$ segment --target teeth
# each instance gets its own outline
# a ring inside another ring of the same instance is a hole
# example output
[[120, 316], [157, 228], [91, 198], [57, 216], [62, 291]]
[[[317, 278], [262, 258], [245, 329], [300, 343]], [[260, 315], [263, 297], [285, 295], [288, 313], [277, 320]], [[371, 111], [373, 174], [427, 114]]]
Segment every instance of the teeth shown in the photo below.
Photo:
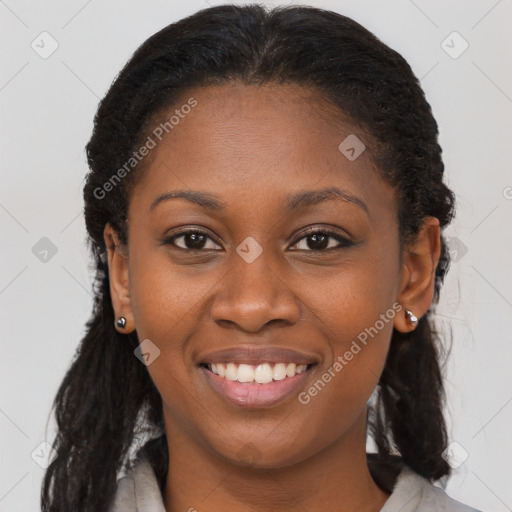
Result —
[[305, 371], [308, 365], [297, 365], [294, 363], [276, 363], [273, 367], [268, 363], [264, 363], [259, 365], [255, 365], [228, 363], [213, 363], [208, 365], [211, 371], [215, 374], [225, 378], [231, 381], [237, 381], [243, 383], [248, 383], [255, 382], [261, 384], [269, 383], [273, 380], [277, 381], [285, 379], [286, 377], [290, 378]]
[[273, 371], [273, 379], [276, 380], [282, 380], [287, 377], [286, 366], [284, 363], [279, 363], [274, 366]]
[[231, 381], [236, 381], [238, 376], [237, 377], [238, 370], [235, 364], [231, 363], [228, 363], [226, 367], [225, 378]]
[[218, 376], [225, 377], [226, 370], [224, 365], [217, 365]]
[[273, 379], [273, 371], [271, 367], [267, 362], [263, 364], [259, 365], [254, 373], [254, 380], [258, 383], [263, 384], [271, 382]]
[[[238, 368], [237, 379], [240, 382], [252, 382], [254, 379], [255, 373], [253, 369], [250, 365], [244, 364], [240, 364]], [[211, 367], [215, 366], [217, 365], [211, 365], [213, 366]]]
[[286, 367], [286, 375], [289, 377], [293, 377], [295, 374], [296, 369], [296, 365], [292, 363], [289, 363]]

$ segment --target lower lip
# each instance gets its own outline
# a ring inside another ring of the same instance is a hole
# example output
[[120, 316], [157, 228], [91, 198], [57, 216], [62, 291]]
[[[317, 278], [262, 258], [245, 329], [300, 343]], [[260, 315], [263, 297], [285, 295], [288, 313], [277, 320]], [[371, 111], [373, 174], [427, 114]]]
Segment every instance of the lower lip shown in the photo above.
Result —
[[309, 368], [305, 371], [292, 377], [286, 377], [285, 379], [264, 384], [254, 383], [241, 383], [237, 381], [231, 381], [216, 374], [204, 367], [199, 367], [214, 390], [231, 403], [239, 407], [254, 408], [272, 407], [277, 405], [296, 393], [301, 388], [311, 372], [314, 366]]

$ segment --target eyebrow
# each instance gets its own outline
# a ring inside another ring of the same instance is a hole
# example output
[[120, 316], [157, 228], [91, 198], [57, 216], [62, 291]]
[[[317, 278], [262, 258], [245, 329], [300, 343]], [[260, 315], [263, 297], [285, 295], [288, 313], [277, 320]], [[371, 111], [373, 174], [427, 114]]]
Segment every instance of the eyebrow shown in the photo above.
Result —
[[[328, 200], [339, 199], [360, 206], [367, 214], [369, 211], [367, 205], [359, 198], [346, 191], [340, 189], [336, 187], [332, 187], [316, 190], [302, 191], [286, 197], [286, 211], [290, 212], [297, 209], [315, 205]], [[177, 190], [172, 192], [168, 192], [160, 195], [154, 200], [149, 209], [150, 212], [155, 209], [157, 205], [168, 200], [181, 198], [198, 205], [208, 210], [215, 211], [225, 210], [227, 207], [226, 203], [217, 196], [213, 194], [206, 192], [187, 190]]]

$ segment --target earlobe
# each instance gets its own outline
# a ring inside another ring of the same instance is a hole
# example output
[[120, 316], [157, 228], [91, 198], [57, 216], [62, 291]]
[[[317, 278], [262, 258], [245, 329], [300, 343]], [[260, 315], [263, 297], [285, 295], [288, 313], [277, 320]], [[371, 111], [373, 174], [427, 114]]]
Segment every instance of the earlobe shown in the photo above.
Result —
[[414, 241], [405, 249], [403, 262], [399, 294], [397, 299], [403, 308], [394, 320], [394, 328], [401, 332], [409, 332], [415, 329], [419, 319], [425, 314], [432, 302], [434, 293], [436, 268], [440, 257], [441, 247], [439, 222], [437, 218], [431, 217], [426, 217]]
[[127, 334], [135, 330], [135, 324], [133, 316], [129, 285], [128, 260], [125, 247], [119, 241], [118, 235], [111, 225], [107, 223], [104, 230], [104, 238], [107, 251], [107, 258], [108, 262], [110, 290], [115, 317], [115, 328], [119, 333]]

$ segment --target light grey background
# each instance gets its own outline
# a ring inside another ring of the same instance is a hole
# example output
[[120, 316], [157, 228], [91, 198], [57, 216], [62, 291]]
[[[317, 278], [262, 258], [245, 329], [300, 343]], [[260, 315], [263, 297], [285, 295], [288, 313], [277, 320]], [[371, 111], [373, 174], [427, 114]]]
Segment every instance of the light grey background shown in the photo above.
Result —
[[[1, 322], [0, 399], [0, 512], [39, 511], [39, 494], [43, 470], [32, 458], [44, 460], [45, 429], [52, 401], [82, 335], [91, 310], [91, 276], [82, 215], [82, 189], [86, 168], [84, 147], [90, 135], [96, 106], [119, 70], [140, 43], [162, 27], [201, 8], [225, 2], [115, 1], [20, 2], [0, 0], [1, 73], [0, 77], [1, 163], [0, 221], [2, 230], [0, 289]], [[303, 3], [328, 8], [356, 19], [406, 58], [421, 81], [439, 124], [448, 182], [456, 190], [458, 201], [457, 219], [448, 231], [455, 260], [448, 276], [438, 316], [442, 328], [453, 327], [454, 345], [447, 371], [450, 435], [455, 458], [466, 459], [455, 471], [447, 489], [451, 496], [486, 511], [512, 511], [511, 462], [512, 388], [510, 384], [512, 308], [511, 233], [512, 201], [511, 145], [512, 133], [511, 0], [315, 1]], [[46, 30], [59, 45], [55, 52], [44, 60], [39, 54], [51, 50], [51, 38], [39, 35]], [[51, 240], [57, 252], [53, 254], [36, 245], [44, 236]], [[49, 420], [47, 440], [53, 440], [54, 422]], [[470, 47], [459, 56], [466, 40]]]

